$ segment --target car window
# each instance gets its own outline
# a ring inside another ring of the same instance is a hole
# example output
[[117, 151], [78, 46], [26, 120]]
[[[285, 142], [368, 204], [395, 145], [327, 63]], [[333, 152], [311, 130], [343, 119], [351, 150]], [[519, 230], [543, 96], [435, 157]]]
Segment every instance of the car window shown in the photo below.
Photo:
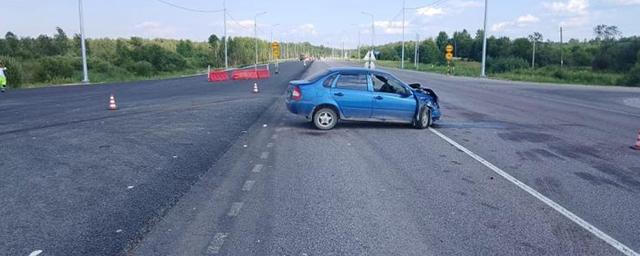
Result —
[[389, 75], [377, 73], [373, 73], [372, 76], [372, 81], [375, 93], [376, 92], [403, 94], [401, 95], [408, 94], [408, 90], [404, 87], [400, 81]]
[[336, 88], [344, 89], [359, 90], [365, 91], [368, 90], [368, 85], [367, 76], [364, 74], [341, 74], [338, 79], [336, 84]]
[[323, 86], [329, 88], [332, 86], [333, 82], [337, 76], [338, 75], [334, 74], [327, 78], [323, 81]]

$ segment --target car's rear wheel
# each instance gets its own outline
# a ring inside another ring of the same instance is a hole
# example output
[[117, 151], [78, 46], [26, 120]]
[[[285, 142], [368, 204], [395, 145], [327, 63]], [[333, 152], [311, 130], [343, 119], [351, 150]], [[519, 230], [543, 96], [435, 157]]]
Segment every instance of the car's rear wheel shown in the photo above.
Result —
[[418, 117], [418, 121], [417, 119], [414, 124], [415, 128], [420, 129], [425, 129], [432, 125], [432, 121], [431, 112], [430, 108], [426, 107], [423, 107], [420, 112]]
[[338, 117], [336, 113], [333, 109], [329, 108], [322, 108], [318, 110], [317, 110], [313, 116], [313, 122], [316, 127], [317, 128], [321, 130], [329, 130], [333, 128], [337, 123], [338, 119]]

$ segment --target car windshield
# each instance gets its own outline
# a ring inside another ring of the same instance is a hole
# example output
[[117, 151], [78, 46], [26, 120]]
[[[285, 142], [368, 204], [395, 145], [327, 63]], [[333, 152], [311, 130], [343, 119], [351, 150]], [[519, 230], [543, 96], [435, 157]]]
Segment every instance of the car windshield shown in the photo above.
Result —
[[0, 0], [0, 256], [203, 256], [500, 255], [640, 255], [640, 0], [107, 0]]

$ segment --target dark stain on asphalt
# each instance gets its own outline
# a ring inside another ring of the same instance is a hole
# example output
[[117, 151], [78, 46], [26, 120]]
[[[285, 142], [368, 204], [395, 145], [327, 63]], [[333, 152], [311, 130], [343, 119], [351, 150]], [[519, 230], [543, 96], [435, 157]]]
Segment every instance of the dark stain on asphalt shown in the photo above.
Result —
[[508, 132], [498, 133], [499, 137], [505, 140], [516, 142], [521, 142], [542, 143], [557, 140], [557, 138], [552, 135], [543, 133], [532, 132], [524, 131], [512, 131]]
[[522, 160], [527, 160], [536, 162], [540, 162], [545, 160], [554, 159], [558, 159], [563, 160], [564, 158], [544, 149], [530, 149], [532, 150], [520, 151], [516, 152], [516, 153], [520, 158]]
[[457, 161], [449, 161], [452, 163], [456, 165], [461, 165], [461, 163]]
[[613, 181], [603, 177], [599, 177], [586, 172], [574, 172], [575, 175], [589, 182], [594, 185], [598, 186], [603, 185], [609, 185], [620, 188], [622, 187], [621, 185]]
[[605, 163], [599, 163], [597, 164], [593, 164], [592, 167], [601, 172], [614, 177], [620, 182], [626, 185], [630, 186], [634, 188], [640, 188], [640, 182], [633, 177], [631, 173], [628, 173], [626, 169], [611, 164]]
[[536, 187], [540, 188], [540, 190], [544, 192], [561, 193], [562, 191], [562, 184], [558, 179], [548, 176], [544, 177], [536, 178], [535, 182], [536, 186]]
[[327, 134], [326, 132], [312, 131], [304, 131], [299, 133], [301, 133], [301, 134], [313, 136], [322, 136]]
[[476, 184], [476, 182], [464, 177], [460, 179], [470, 184]]
[[481, 205], [494, 210], [500, 210], [500, 208], [490, 204], [488, 203], [482, 202], [480, 203]]
[[563, 156], [567, 158], [574, 159], [586, 159], [589, 157], [597, 159], [601, 159], [608, 160], [600, 152], [596, 147], [588, 147], [581, 145], [573, 145], [563, 141], [559, 141], [558, 143], [555, 143], [549, 146], [552, 151]]

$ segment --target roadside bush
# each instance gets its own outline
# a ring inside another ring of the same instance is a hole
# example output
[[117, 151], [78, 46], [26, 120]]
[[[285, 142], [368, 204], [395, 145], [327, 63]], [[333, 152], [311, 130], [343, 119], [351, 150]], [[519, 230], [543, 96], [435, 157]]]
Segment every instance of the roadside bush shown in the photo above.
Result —
[[640, 61], [621, 79], [620, 84], [628, 86], [640, 86]]
[[499, 57], [501, 58], [490, 59], [488, 62], [488, 68], [490, 72], [495, 73], [500, 73], [512, 71], [522, 69], [528, 68], [529, 64], [524, 59], [516, 57]]
[[140, 76], [151, 76], [153, 72], [154, 68], [154, 67], [150, 62], [146, 61], [140, 61], [136, 63], [131, 67], [131, 71], [137, 75]]
[[0, 63], [4, 64], [7, 69], [4, 72], [7, 78], [7, 86], [14, 87], [14, 88], [18, 87], [22, 84], [24, 80], [23, 78], [24, 74], [22, 65], [18, 62], [15, 58], [6, 56], [0, 56]]
[[50, 81], [56, 79], [67, 79], [72, 77], [74, 72], [73, 62], [73, 58], [62, 56], [52, 56], [50, 57], [44, 57], [38, 60], [40, 65], [35, 66], [36, 70], [34, 70], [36, 82], [45, 82]]

